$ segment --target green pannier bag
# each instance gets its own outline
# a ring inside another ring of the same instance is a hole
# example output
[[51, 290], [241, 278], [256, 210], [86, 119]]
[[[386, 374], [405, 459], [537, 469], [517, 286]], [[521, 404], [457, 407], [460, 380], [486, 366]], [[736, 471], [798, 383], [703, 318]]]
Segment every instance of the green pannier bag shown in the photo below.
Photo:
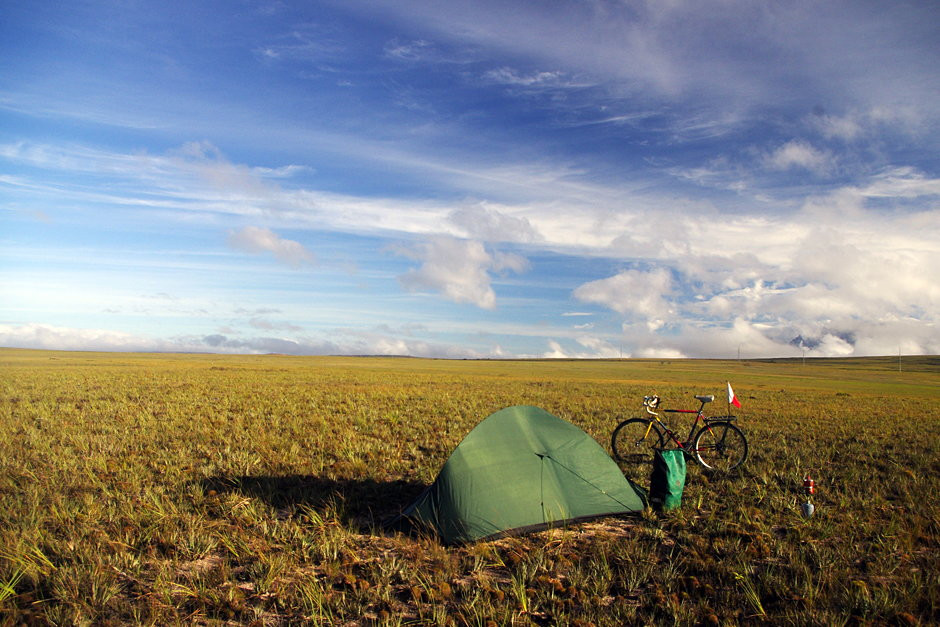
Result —
[[686, 474], [686, 465], [685, 452], [680, 449], [672, 449], [668, 450], [655, 450], [653, 465], [650, 481], [649, 501], [654, 509], [665, 511], [673, 510], [681, 506], [681, 500]]

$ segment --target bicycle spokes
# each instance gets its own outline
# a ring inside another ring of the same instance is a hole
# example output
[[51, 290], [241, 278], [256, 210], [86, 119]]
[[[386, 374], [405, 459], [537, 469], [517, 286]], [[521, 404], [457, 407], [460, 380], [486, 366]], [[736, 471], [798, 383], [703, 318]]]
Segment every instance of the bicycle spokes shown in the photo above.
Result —
[[634, 482], [641, 483], [647, 481], [652, 468], [652, 457], [654, 449], [662, 447], [661, 434], [650, 421], [643, 419], [630, 419], [619, 424], [612, 434], [611, 445], [613, 456], [620, 466], [625, 475]]
[[742, 432], [729, 422], [720, 422], [707, 425], [697, 434], [693, 448], [696, 459], [702, 466], [711, 470], [728, 471], [735, 469], [745, 461], [747, 454], [747, 444]]

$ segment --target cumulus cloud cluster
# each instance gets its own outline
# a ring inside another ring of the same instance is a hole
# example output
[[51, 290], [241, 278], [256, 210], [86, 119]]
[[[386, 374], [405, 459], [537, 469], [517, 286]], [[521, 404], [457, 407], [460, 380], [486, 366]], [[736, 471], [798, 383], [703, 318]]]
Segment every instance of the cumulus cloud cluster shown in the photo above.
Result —
[[933, 209], [899, 212], [870, 206], [891, 188], [894, 195], [906, 195], [918, 188], [927, 200], [936, 193], [932, 183], [915, 173], [881, 174], [866, 186], [840, 189], [829, 195], [808, 200], [800, 211], [767, 224], [745, 218], [700, 228], [703, 245], [692, 240], [682, 255], [647, 260], [652, 269], [629, 269], [578, 287], [573, 295], [582, 302], [602, 305], [623, 315], [624, 334], [638, 351], [659, 347], [690, 355], [730, 355], [744, 343], [753, 354], [768, 355], [803, 350], [818, 355], [881, 354], [897, 352], [932, 353], [940, 352], [940, 334], [937, 327], [940, 304], [940, 283], [931, 269], [940, 265], [940, 211]]
[[611, 277], [583, 284], [574, 291], [574, 296], [584, 302], [600, 304], [625, 315], [630, 319], [644, 320], [651, 330], [659, 329], [674, 313], [669, 297], [672, 290], [672, 279], [669, 271], [661, 268], [648, 271], [625, 270]]

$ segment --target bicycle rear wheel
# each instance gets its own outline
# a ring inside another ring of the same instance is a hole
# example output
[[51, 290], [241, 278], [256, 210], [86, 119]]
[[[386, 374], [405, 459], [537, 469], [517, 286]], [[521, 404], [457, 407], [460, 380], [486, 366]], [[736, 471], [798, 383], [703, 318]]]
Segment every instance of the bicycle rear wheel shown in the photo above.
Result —
[[614, 458], [627, 478], [640, 485], [646, 485], [652, 470], [654, 449], [663, 448], [663, 437], [661, 433], [654, 425], [652, 421], [640, 418], [632, 418], [622, 422], [614, 429], [611, 439], [611, 447]]
[[744, 435], [739, 428], [729, 422], [720, 421], [707, 423], [697, 434], [692, 444], [693, 454], [697, 462], [707, 470], [719, 472], [729, 472], [741, 466], [747, 458], [748, 452], [748, 446]]

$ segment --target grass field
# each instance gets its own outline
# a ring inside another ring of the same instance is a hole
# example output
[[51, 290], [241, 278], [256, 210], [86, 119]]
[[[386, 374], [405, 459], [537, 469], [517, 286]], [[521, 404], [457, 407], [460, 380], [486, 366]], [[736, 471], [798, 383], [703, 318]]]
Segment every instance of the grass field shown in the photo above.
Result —
[[[697, 624], [938, 624], [940, 617], [940, 357], [895, 358], [789, 361], [435, 361], [418, 359], [67, 353], [0, 350], [0, 619], [9, 624], [297, 624], [608, 625], [656, 623]], [[745, 406], [738, 412], [752, 455], [739, 476], [712, 479], [691, 465], [682, 509], [662, 516], [651, 512], [468, 546], [443, 548], [434, 538], [385, 533], [377, 525], [421, 493], [465, 434], [490, 413], [509, 405], [534, 404], [583, 428], [605, 446], [618, 419], [639, 414], [641, 396], [656, 392], [667, 406], [693, 406], [692, 394], [711, 393], [721, 399], [728, 379]], [[807, 520], [798, 514], [803, 475], [809, 471], [817, 479], [816, 514]]]

